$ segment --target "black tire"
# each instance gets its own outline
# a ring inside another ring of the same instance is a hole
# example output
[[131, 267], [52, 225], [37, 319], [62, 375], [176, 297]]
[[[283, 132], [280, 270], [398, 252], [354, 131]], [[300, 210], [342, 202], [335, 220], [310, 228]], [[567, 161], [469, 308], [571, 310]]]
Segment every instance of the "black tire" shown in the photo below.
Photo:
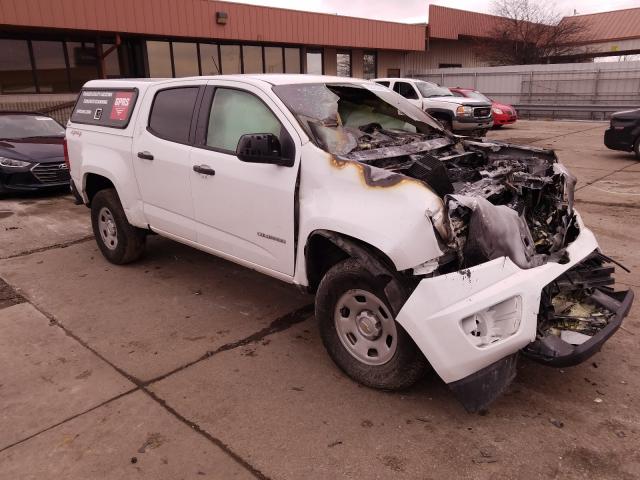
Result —
[[452, 121], [447, 119], [440, 119], [440, 121], [446, 130], [447, 130], [452, 133], [453, 133], [453, 128]]
[[[104, 189], [95, 194], [91, 203], [91, 214], [93, 231], [98, 245], [103, 255], [109, 262], [120, 265], [129, 263], [138, 259], [144, 251], [146, 240], [146, 232], [129, 224], [115, 189]], [[116, 229], [107, 231], [105, 227], [105, 221], [110, 221]]]
[[637, 138], [634, 147], [634, 152], [636, 156], [637, 159], [640, 160], [640, 137]]
[[316, 296], [315, 305], [315, 314], [318, 321], [321, 338], [329, 355], [338, 367], [354, 380], [369, 387], [386, 390], [401, 390], [411, 386], [423, 376], [428, 366], [426, 359], [405, 330], [392, 318], [396, 328], [397, 342], [393, 355], [386, 363], [379, 365], [370, 365], [361, 361], [349, 352], [340, 339], [336, 326], [336, 306], [340, 298], [350, 290], [363, 290], [371, 293], [385, 304], [392, 316], [395, 315], [381, 288], [377, 286], [374, 277], [354, 259], [347, 259], [333, 266], [321, 280]]

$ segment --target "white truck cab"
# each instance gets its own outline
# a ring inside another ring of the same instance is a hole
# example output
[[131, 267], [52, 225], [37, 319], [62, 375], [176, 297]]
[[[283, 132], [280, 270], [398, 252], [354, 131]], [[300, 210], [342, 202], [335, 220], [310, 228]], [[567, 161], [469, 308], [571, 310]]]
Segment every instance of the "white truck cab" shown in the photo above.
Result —
[[491, 104], [482, 100], [455, 96], [448, 88], [440, 86], [434, 83], [412, 78], [379, 78], [372, 81], [389, 88], [406, 98], [410, 102], [440, 121], [449, 130], [463, 134], [476, 133], [482, 136], [493, 126], [493, 121]]
[[[588, 358], [618, 329], [632, 302], [632, 291], [614, 292], [609, 258], [600, 253], [595, 238], [573, 207], [574, 179], [549, 150], [465, 139], [451, 135], [422, 110], [389, 89], [364, 80], [304, 75], [238, 75], [173, 79], [99, 80], [88, 82], [81, 91], [67, 127], [66, 139], [73, 189], [90, 210], [96, 242], [106, 258], [117, 265], [132, 262], [143, 254], [147, 233], [154, 232], [316, 293], [316, 315], [323, 342], [332, 359], [347, 375], [368, 386], [386, 389], [407, 388], [419, 379], [430, 364], [471, 412], [487, 407], [512, 381], [519, 351], [546, 364], [566, 366]], [[572, 308], [591, 315], [573, 318]]]

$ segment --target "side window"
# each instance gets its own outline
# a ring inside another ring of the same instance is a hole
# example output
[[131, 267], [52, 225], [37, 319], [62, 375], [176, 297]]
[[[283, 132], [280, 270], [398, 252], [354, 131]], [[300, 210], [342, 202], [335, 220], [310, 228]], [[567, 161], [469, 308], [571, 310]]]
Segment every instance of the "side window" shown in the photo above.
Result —
[[395, 82], [393, 89], [395, 91], [404, 97], [408, 99], [418, 99], [418, 96], [413, 86], [406, 82]]
[[216, 88], [208, 124], [206, 145], [220, 149], [235, 152], [240, 138], [243, 134], [271, 133], [277, 136], [282, 144], [283, 138], [281, 124], [272, 112], [259, 98], [252, 94], [244, 91], [226, 88]]
[[389, 81], [377, 81], [375, 82], [383, 86], [388, 87], [389, 87], [390, 83]]
[[196, 99], [198, 95], [199, 87], [179, 87], [159, 91], [155, 96], [149, 119], [148, 129], [155, 135], [166, 140], [181, 143], [189, 143], [189, 133]]

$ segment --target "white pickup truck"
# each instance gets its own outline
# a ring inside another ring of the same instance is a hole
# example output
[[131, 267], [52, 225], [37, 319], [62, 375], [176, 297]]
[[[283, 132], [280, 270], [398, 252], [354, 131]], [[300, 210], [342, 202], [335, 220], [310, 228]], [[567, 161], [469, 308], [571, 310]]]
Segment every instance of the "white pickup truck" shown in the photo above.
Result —
[[468, 98], [454, 95], [448, 88], [440, 86], [432, 82], [409, 78], [379, 78], [372, 81], [389, 88], [406, 98], [410, 102], [440, 121], [448, 130], [462, 134], [475, 134], [483, 137], [493, 125], [492, 107], [491, 102], [474, 98]]
[[323, 342], [331, 358], [347, 375], [368, 386], [384, 389], [403, 389], [416, 382], [430, 365], [471, 412], [486, 408], [514, 378], [519, 351], [548, 365], [568, 366], [588, 358], [617, 330], [632, 304], [632, 291], [613, 291], [611, 259], [601, 254], [595, 238], [573, 207], [574, 178], [549, 150], [464, 139], [451, 135], [423, 111], [389, 89], [365, 80], [303, 75], [241, 75], [177, 79], [91, 80], [82, 90], [67, 127], [66, 146], [73, 187], [80, 201], [89, 206], [97, 244], [106, 258], [117, 265], [134, 261], [143, 253], [146, 235], [154, 232], [301, 287], [316, 294], [316, 316]]

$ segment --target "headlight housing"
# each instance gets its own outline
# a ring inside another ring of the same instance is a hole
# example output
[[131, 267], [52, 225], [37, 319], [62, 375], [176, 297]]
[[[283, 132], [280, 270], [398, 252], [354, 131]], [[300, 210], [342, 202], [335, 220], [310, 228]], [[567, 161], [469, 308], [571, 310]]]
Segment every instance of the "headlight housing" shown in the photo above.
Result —
[[494, 108], [493, 111], [494, 113], [499, 115], [503, 114], [503, 110], [499, 108]]
[[24, 161], [11, 158], [7, 157], [4, 157], [0, 156], [0, 167], [19, 168], [27, 167], [32, 164], [29, 162]]
[[473, 107], [461, 105], [457, 107], [456, 111], [456, 115], [459, 116], [472, 116], [473, 114]]

